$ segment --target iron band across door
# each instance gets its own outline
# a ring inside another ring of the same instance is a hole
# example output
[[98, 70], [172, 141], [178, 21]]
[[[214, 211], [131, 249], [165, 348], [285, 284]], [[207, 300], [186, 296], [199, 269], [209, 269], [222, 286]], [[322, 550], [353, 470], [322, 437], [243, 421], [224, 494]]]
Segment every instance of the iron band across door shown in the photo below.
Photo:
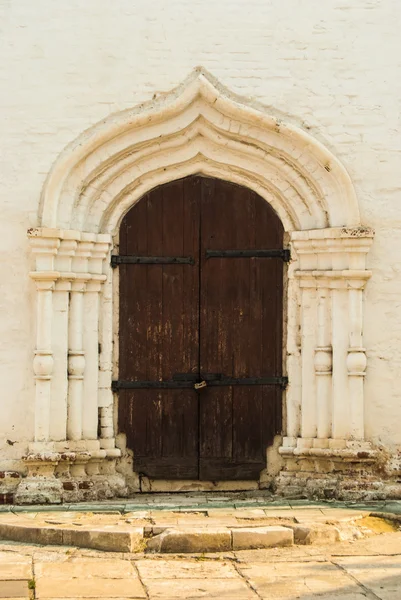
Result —
[[111, 255], [111, 266], [114, 268], [121, 264], [142, 264], [146, 265], [157, 264], [161, 265], [170, 264], [184, 264], [195, 265], [195, 260], [191, 257], [169, 257], [153, 256]]
[[213, 258], [281, 258], [284, 262], [288, 262], [290, 259], [290, 249], [262, 249], [260, 250], [206, 250], [206, 259]]
[[[290, 260], [290, 249], [265, 249], [263, 250], [206, 250], [206, 258], [279, 258], [286, 262]], [[194, 265], [195, 261], [193, 257], [182, 257], [144, 256], [122, 255], [111, 255], [111, 266], [114, 268], [122, 264], [142, 264], [147, 265], [156, 264], [160, 265], [173, 264], [185, 264]]]
[[234, 386], [277, 385], [285, 388], [288, 383], [288, 377], [257, 377], [245, 378], [215, 377], [211, 378], [206, 375], [204, 377], [190, 374], [185, 379], [184, 374], [179, 374], [171, 380], [163, 381], [132, 381], [114, 380], [112, 383], [112, 391], [116, 392], [121, 389], [180, 389], [184, 388], [191, 389], [202, 389], [194, 387], [205, 381], [205, 383], [202, 388], [207, 387]]

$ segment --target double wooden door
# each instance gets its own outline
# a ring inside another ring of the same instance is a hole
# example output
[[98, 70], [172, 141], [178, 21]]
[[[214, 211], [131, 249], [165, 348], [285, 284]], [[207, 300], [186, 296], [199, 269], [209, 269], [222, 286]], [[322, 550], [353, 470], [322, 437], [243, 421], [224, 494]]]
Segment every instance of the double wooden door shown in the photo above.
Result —
[[223, 181], [193, 175], [160, 187], [147, 194], [126, 214], [121, 225], [119, 255], [112, 258], [120, 271], [119, 379], [112, 384], [119, 395], [119, 430], [127, 435], [127, 445], [133, 452], [133, 470], [152, 478], [216, 480], [255, 479], [266, 465], [266, 450], [281, 429], [282, 363], [282, 304], [283, 282], [283, 229], [280, 220], [264, 200], [248, 189]]

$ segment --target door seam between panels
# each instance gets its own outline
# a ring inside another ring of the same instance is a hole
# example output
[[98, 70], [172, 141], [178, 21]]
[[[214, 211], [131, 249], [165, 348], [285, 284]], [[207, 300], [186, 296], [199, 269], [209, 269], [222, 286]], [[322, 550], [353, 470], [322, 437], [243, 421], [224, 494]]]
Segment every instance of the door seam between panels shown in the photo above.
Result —
[[[198, 373], [200, 378], [201, 366], [201, 302], [202, 290], [201, 286], [202, 282], [202, 272], [201, 268], [202, 260], [202, 204], [204, 187], [202, 178], [198, 178], [198, 190], [197, 194], [199, 207], [199, 226], [198, 233], [199, 237], [198, 248]], [[197, 405], [198, 407], [198, 480], [200, 480], [201, 447], [201, 394], [196, 391], [198, 399]]]

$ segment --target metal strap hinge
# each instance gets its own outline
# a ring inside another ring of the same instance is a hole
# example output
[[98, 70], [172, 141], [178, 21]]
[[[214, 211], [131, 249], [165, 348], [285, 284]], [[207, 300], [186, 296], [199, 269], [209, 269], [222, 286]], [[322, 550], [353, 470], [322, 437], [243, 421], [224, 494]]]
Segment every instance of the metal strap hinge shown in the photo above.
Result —
[[139, 264], [150, 265], [154, 264], [158, 265], [175, 264], [184, 264], [195, 265], [195, 260], [191, 257], [179, 257], [145, 256], [117, 255], [111, 255], [111, 266], [114, 268], [122, 264]]
[[253, 250], [206, 250], [206, 259], [213, 258], [280, 258], [285, 262], [289, 262], [291, 257], [289, 249], [262, 249], [258, 250], [257, 249]]

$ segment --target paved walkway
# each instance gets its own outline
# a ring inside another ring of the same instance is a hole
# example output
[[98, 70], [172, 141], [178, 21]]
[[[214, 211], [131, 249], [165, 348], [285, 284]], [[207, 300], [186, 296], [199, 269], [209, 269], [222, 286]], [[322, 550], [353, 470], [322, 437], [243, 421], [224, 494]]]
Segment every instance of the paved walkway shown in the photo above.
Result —
[[317, 547], [313, 546], [231, 552], [212, 555], [160, 556], [109, 553], [63, 547], [39, 547], [4, 542], [0, 544], [0, 598], [17, 599], [111, 599], [172, 600], [210, 598], [232, 600], [401, 600], [401, 532], [385, 534], [371, 538]]
[[308, 500], [286, 499], [275, 496], [264, 490], [254, 490], [246, 492], [209, 492], [203, 493], [199, 492], [183, 493], [153, 493], [149, 494], [139, 493], [130, 498], [99, 502], [86, 502], [70, 504], [26, 506], [12, 505], [0, 505], [0, 513], [7, 512], [37, 512], [41, 511], [64, 512], [68, 511], [83, 512], [115, 512], [124, 513], [143, 510], [178, 510], [224, 508], [252, 508], [280, 509], [319, 506], [342, 508], [350, 508], [364, 510], [374, 510], [401, 514], [401, 501], [389, 500], [365, 502], [339, 501], [315, 502]]

